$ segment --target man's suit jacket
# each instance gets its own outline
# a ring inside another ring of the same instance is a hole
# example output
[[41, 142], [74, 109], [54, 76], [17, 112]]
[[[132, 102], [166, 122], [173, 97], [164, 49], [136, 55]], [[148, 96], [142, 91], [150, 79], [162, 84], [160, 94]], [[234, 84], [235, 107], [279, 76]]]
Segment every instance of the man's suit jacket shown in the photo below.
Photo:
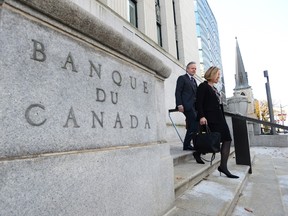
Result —
[[177, 80], [176, 91], [175, 90], [176, 104], [176, 109], [177, 107], [177, 106], [182, 105], [184, 106], [184, 112], [193, 112], [196, 119], [197, 113], [195, 108], [196, 96], [197, 89], [197, 85], [195, 82], [195, 88], [193, 88], [193, 84], [188, 75], [189, 74], [184, 74], [186, 75], [179, 76]]

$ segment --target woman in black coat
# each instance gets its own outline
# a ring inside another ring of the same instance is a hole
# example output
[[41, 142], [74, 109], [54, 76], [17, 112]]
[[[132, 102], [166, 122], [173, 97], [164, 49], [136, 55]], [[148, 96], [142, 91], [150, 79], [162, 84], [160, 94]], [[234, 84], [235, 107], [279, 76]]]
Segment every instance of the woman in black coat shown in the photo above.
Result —
[[231, 141], [232, 141], [229, 129], [224, 116], [223, 107], [221, 100], [221, 96], [218, 92], [214, 85], [214, 84], [218, 82], [220, 77], [220, 69], [216, 67], [211, 67], [205, 72], [204, 78], [208, 81], [205, 81], [198, 86], [196, 98], [196, 107], [198, 114], [198, 118], [201, 126], [207, 124], [212, 132], [217, 132], [221, 133], [221, 143], [222, 141], [221, 149], [221, 160], [219, 168], [218, 166], [218, 171], [223, 173], [229, 178], [239, 178], [238, 176], [232, 175], [229, 171], [227, 167], [227, 163], [230, 152]]

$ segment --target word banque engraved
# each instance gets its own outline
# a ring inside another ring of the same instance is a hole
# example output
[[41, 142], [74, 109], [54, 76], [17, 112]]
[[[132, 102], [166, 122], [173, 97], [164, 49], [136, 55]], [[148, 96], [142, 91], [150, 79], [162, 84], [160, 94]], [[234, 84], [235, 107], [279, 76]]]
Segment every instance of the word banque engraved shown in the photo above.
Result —
[[[43, 125], [47, 122], [47, 118], [44, 117], [40, 120], [33, 120], [31, 113], [36, 112], [45, 112], [45, 106], [39, 103], [35, 103], [29, 105], [25, 111], [25, 119], [30, 125], [39, 127]], [[119, 101], [119, 92], [110, 91], [110, 95], [104, 89], [96, 87], [95, 101], [100, 103], [107, 102], [107, 97], [110, 96], [112, 104], [117, 105]], [[31, 56], [32, 60], [40, 62], [44, 62], [47, 60], [47, 56], [44, 44], [36, 40], [32, 39], [33, 47], [33, 52]], [[130, 114], [129, 117], [130, 117], [129, 121], [130, 123], [129, 127], [132, 129], [140, 127], [145, 129], [149, 129], [151, 128], [148, 116], [142, 117], [141, 121], [139, 121], [139, 118], [135, 115]], [[74, 128], [80, 128], [81, 125], [78, 122], [72, 105], [70, 109], [67, 113], [67, 117], [64, 117], [63, 123], [63, 128], [73, 127]], [[105, 113], [101, 112], [97, 114], [93, 111], [91, 111], [91, 128], [96, 128], [96, 124], [102, 128], [105, 127], [104, 120]], [[75, 61], [71, 52], [69, 52], [65, 61], [65, 62], [61, 67], [61, 69], [70, 70], [74, 73], [78, 73], [78, 70], [75, 65]], [[88, 76], [92, 78], [95, 73], [100, 80], [102, 73], [102, 65], [98, 63], [97, 68], [91, 60], [88, 60], [90, 68], [90, 72]], [[118, 70], [114, 70], [111, 75], [112, 80], [114, 84], [120, 87], [123, 85], [123, 79], [122, 75]], [[115, 116], [115, 120], [113, 128], [124, 128], [121, 116], [118, 111]], [[131, 89], [135, 90], [137, 87], [137, 81], [136, 77], [129, 76], [129, 81]], [[149, 94], [148, 82], [143, 81], [141, 86], [143, 94]], [[108, 116], [111, 118], [111, 115]]]

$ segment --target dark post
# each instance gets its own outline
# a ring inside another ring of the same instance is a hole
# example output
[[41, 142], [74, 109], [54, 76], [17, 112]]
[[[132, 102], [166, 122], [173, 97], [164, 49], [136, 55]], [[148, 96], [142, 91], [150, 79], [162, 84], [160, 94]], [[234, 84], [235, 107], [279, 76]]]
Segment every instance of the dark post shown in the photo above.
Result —
[[250, 156], [250, 152], [249, 139], [248, 134], [247, 123], [245, 119], [240, 119], [232, 117], [232, 124], [233, 130], [234, 144], [235, 150], [236, 164], [242, 165], [246, 165], [250, 166], [249, 172], [251, 175], [252, 171], [251, 160]]
[[[264, 77], [268, 78], [267, 79], [267, 83], [265, 83], [267, 97], [269, 113], [270, 121], [271, 123], [275, 123], [274, 116], [273, 108], [272, 103], [270, 87], [268, 72], [266, 69], [264, 72]], [[275, 127], [271, 127], [271, 134], [276, 134], [276, 132]]]

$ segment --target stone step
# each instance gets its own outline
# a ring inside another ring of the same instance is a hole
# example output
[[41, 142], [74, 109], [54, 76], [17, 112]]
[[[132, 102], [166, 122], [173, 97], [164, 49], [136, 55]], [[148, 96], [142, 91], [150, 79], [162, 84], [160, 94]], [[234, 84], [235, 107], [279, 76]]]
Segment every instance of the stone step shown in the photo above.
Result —
[[[215, 159], [212, 164], [211, 166], [209, 161], [204, 163], [206, 164], [198, 164], [195, 160], [194, 158], [186, 161], [187, 162], [182, 163], [178, 163], [178, 164], [174, 166], [174, 179], [175, 195], [176, 199], [179, 196], [190, 187], [196, 185], [210, 174], [218, 167], [220, 163], [220, 159], [218, 155], [217, 155]], [[207, 154], [209, 155], [202, 156], [202, 158], [209, 158], [211, 154]]]
[[[225, 176], [220, 176], [217, 168], [220, 163], [220, 154], [216, 154], [216, 157], [212, 164], [205, 162], [205, 164], [197, 164], [192, 155], [192, 152], [187, 152], [182, 150], [181, 145], [171, 144], [171, 154], [174, 160], [175, 192], [175, 199], [174, 208], [164, 216], [207, 215], [226, 215], [232, 212], [248, 176], [249, 166], [235, 165], [234, 149], [231, 150], [231, 153], [228, 166], [232, 173], [238, 175], [240, 179], [230, 179]], [[203, 155], [203, 159], [209, 159], [210, 161], [211, 154]]]
[[170, 152], [173, 159], [174, 166], [178, 164], [180, 164], [184, 163], [189, 160], [193, 159], [192, 151], [183, 151], [183, 148], [181, 143], [179, 142], [171, 142], [170, 145]]
[[[219, 166], [220, 162], [220, 154], [215, 154], [217, 155], [210, 166], [210, 162], [212, 154], [202, 155], [202, 158], [205, 162], [205, 164], [197, 164], [192, 154], [193, 151], [183, 151], [179, 143], [171, 143], [170, 146], [170, 151], [173, 158], [174, 164], [174, 174], [175, 196], [176, 198], [180, 195], [187, 189], [192, 186], [197, 184], [204, 178], [213, 172]], [[234, 158], [234, 148], [231, 148], [230, 158]]]
[[[183, 151], [181, 144], [176, 142], [172, 142], [174, 143], [170, 143], [170, 152], [173, 159], [174, 166], [185, 163], [190, 160], [194, 160], [193, 154], [192, 156], [193, 151]], [[210, 161], [212, 154], [208, 154], [206, 155], [202, 155], [202, 158], [204, 158], [204, 160], [208, 160]], [[219, 159], [220, 161], [219, 154], [216, 154], [216, 157], [214, 161], [213, 159], [213, 163], [217, 162]], [[234, 151], [234, 149], [232, 146], [231, 149], [231, 155]], [[209, 163], [205, 164], [208, 165]], [[195, 163], [197, 164], [196, 161]]]

